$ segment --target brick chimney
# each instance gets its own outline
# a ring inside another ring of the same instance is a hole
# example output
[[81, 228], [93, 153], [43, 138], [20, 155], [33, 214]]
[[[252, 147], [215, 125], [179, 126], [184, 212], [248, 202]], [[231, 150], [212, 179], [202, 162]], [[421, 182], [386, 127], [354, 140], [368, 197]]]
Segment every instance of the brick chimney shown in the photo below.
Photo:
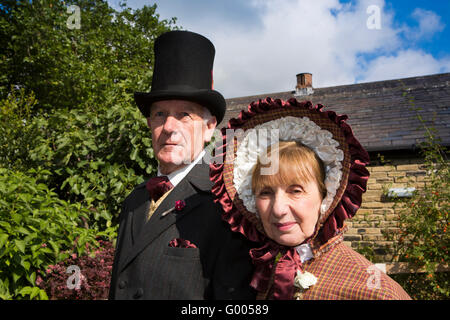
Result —
[[296, 75], [297, 79], [297, 83], [295, 92], [294, 96], [302, 96], [309, 95], [313, 93], [312, 80], [312, 74], [310, 73], [300, 73]]

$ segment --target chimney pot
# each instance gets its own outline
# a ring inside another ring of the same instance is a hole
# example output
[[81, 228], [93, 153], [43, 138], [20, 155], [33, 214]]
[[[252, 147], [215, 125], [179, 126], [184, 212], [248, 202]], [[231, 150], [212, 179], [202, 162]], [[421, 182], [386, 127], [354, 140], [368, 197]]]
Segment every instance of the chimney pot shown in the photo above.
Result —
[[296, 75], [297, 79], [297, 82], [295, 96], [301, 96], [308, 95], [313, 93], [312, 82], [312, 74], [310, 73], [300, 73]]

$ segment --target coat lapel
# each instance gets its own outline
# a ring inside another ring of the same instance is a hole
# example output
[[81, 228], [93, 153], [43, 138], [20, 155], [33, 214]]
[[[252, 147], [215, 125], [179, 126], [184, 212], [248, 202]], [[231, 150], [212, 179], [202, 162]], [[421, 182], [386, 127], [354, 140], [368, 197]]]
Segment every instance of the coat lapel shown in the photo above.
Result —
[[[120, 269], [124, 268], [143, 250], [166, 230], [172, 225], [192, 212], [194, 208], [200, 204], [202, 197], [198, 195], [198, 189], [209, 192], [212, 184], [209, 180], [209, 166], [205, 164], [198, 164], [190, 172], [170, 193], [158, 207], [148, 222], [146, 222], [146, 216], [148, 212], [150, 204], [148, 197], [144, 203], [138, 207], [133, 214], [132, 231], [134, 244], [132, 248], [122, 261]], [[180, 211], [174, 210], [163, 216], [161, 214], [175, 207], [176, 200], [184, 200], [186, 204], [184, 208]]]

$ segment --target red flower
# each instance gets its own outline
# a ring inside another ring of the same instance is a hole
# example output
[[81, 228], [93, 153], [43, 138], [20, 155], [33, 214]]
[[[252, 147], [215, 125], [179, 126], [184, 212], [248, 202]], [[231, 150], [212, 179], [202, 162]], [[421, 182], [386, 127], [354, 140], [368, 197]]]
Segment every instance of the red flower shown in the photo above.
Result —
[[177, 200], [175, 203], [175, 210], [180, 211], [186, 206], [186, 205], [185, 201], [181, 200]]

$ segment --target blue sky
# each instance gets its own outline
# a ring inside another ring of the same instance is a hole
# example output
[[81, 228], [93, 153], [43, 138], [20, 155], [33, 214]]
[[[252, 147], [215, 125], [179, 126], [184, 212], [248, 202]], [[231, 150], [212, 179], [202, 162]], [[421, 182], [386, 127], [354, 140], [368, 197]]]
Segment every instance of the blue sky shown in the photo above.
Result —
[[[128, 5], [133, 8], [156, 4], [161, 18], [177, 17], [177, 25], [185, 29], [203, 34], [213, 42], [216, 48], [214, 71], [215, 88], [228, 98], [293, 90], [296, 83], [295, 74], [303, 72], [312, 72], [314, 87], [323, 87], [441, 73], [450, 71], [450, 1], [444, 0], [252, 0], [127, 0]], [[108, 0], [113, 7], [120, 0]]]

